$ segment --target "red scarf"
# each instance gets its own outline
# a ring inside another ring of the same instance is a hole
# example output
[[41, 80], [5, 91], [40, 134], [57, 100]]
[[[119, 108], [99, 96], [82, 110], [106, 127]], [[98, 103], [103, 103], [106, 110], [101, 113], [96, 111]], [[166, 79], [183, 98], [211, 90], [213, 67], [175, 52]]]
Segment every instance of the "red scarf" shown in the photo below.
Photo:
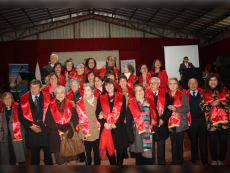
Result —
[[[77, 76], [75, 75], [77, 74], [74, 68], [73, 67], [69, 73], [69, 79], [71, 79]], [[67, 70], [66, 71], [65, 69], [64, 74], [67, 74]]]
[[[65, 99], [64, 112], [64, 114], [62, 115], [59, 108], [57, 103], [56, 100], [57, 99], [55, 99], [51, 101], [49, 105], [50, 107], [51, 113], [53, 117], [55, 122], [59, 124], [65, 124], [69, 122], [72, 116], [72, 109], [73, 107], [72, 102], [71, 102], [67, 99]], [[58, 130], [60, 137], [61, 139], [64, 133], [59, 130]]]
[[[166, 100], [165, 95], [165, 93], [162, 89], [158, 88], [158, 93], [157, 108], [159, 116], [160, 118], [163, 114], [164, 112], [165, 102], [165, 98]], [[149, 88], [146, 92], [146, 97], [150, 98], [151, 99], [154, 101], [153, 94], [152, 90]]]
[[123, 93], [122, 89], [118, 82], [116, 81], [114, 81], [115, 84], [117, 88], [120, 93]]
[[[23, 112], [23, 116], [33, 125], [35, 125], [32, 115], [29, 101], [29, 92], [28, 92], [22, 96], [21, 97], [20, 99], [22, 111]], [[43, 93], [43, 98], [44, 102], [43, 107], [43, 123], [44, 123], [46, 112], [48, 108], [48, 106], [50, 102], [50, 96], [47, 96], [49, 95]]]
[[60, 74], [59, 78], [60, 82], [61, 85], [65, 87], [66, 81], [66, 76], [64, 74]]
[[[218, 104], [218, 106], [212, 107], [212, 108], [209, 113], [210, 113], [210, 117], [213, 124], [214, 125], [216, 125], [220, 123], [227, 123], [228, 121], [227, 112], [226, 114], [226, 109], [222, 109]], [[214, 102], [213, 98], [212, 97], [212, 91], [210, 87], [209, 90], [204, 96], [204, 99], [206, 103], [210, 103]], [[222, 90], [220, 94], [218, 90], [217, 92], [217, 97], [219, 101], [226, 101], [226, 89], [220, 89]]]
[[[172, 114], [169, 120], [168, 121], [168, 128], [177, 127], [179, 127], [180, 123], [180, 118], [181, 114], [174, 111], [172, 111]], [[182, 101], [183, 93], [179, 90], [177, 90], [175, 94], [174, 99], [173, 106], [177, 107], [181, 107], [182, 103]], [[171, 89], [169, 92], [170, 98], [171, 96]]]
[[[123, 102], [123, 94], [119, 93], [120, 92], [115, 92], [114, 97], [114, 106], [112, 112], [110, 112], [110, 109], [108, 97], [108, 93], [106, 91], [105, 94], [100, 96], [101, 107], [105, 118], [108, 124], [111, 125], [116, 123], [119, 118], [121, 109]], [[112, 136], [111, 131], [104, 128], [101, 134], [100, 144], [99, 146], [100, 154], [100, 158], [103, 160], [105, 158], [106, 152], [106, 147], [110, 156], [114, 154], [114, 147], [113, 140]]]
[[[146, 91], [149, 87], [149, 83], [151, 78], [152, 77], [150, 72], [148, 72], [146, 76]], [[139, 81], [139, 84], [142, 84], [144, 87], [143, 82], [143, 78], [142, 74], [138, 77]]]
[[[100, 69], [99, 75], [103, 77], [104, 80], [104, 74], [106, 71], [106, 65], [104, 66]], [[118, 81], [118, 75], [116, 67], [114, 65], [113, 69], [114, 75], [115, 73], [116, 79], [114, 80]]]
[[[190, 127], [191, 125], [191, 115], [190, 110], [187, 114], [188, 124]], [[189, 89], [185, 92], [188, 99], [189, 102], [190, 94], [190, 89]], [[203, 89], [198, 88], [198, 91], [199, 93], [201, 97], [204, 91]]]
[[[18, 103], [16, 102], [12, 102], [11, 106], [12, 104], [13, 114], [12, 118], [13, 124], [12, 122], [13, 131], [13, 135], [14, 141], [19, 141], [23, 140], [22, 137], [20, 126], [20, 123], [18, 119], [18, 108], [17, 110]], [[3, 106], [0, 102], [0, 113], [1, 113]], [[2, 114], [1, 116], [3, 116]]]
[[[99, 72], [99, 71], [95, 66], [93, 69], [93, 71], [94, 71], [97, 76]], [[91, 71], [87, 66], [85, 69], [84, 75], [86, 76], [87, 72]]]
[[129, 77], [127, 84], [127, 86], [132, 87], [133, 87], [136, 77], [136, 75], [132, 73]]
[[132, 87], [127, 86], [126, 88], [128, 89], [129, 99], [130, 101], [133, 97], [134, 99], [133, 90], [132, 92]]
[[[85, 107], [84, 103], [83, 98], [81, 99], [77, 102], [78, 106], [79, 121], [80, 123], [81, 129], [85, 136], [86, 137], [91, 136], [89, 123], [88, 118]], [[100, 131], [100, 129], [101, 125], [97, 120], [97, 126]]]
[[[128, 105], [131, 112], [139, 134], [144, 133], [146, 131], [145, 128], [145, 124], [139, 108], [138, 106], [135, 98], [134, 98], [132, 99], [128, 102]], [[155, 105], [154, 101], [149, 98], [146, 98], [146, 99], [149, 104], [151, 115], [151, 129], [152, 131], [152, 127], [157, 124], [157, 118], [155, 109]], [[154, 131], [151, 132], [154, 133]]]
[[[66, 98], [69, 100], [73, 101], [73, 91], [72, 90], [70, 91], [66, 94]], [[79, 91], [81, 97], [83, 97], [83, 93], [82, 90], [79, 89], [78, 91]], [[80, 97], [80, 99], [81, 99], [81, 98]]]
[[[50, 85], [49, 84], [45, 86], [42, 91], [44, 95], [45, 94], [49, 94], [49, 87]], [[59, 86], [59, 84], [56, 85]]]

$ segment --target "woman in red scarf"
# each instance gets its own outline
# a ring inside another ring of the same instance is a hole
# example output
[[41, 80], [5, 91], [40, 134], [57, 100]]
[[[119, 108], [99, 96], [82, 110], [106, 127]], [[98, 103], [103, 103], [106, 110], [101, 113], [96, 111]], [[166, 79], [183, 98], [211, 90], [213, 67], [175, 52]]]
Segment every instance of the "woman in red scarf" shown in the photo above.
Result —
[[65, 98], [66, 94], [66, 89], [62, 86], [57, 86], [55, 89], [55, 98], [54, 100], [50, 102], [48, 109], [46, 113], [45, 122], [46, 126], [50, 129], [49, 134], [49, 140], [50, 152], [53, 152], [55, 156], [56, 162], [58, 164], [63, 164], [65, 165], [69, 161], [71, 165], [76, 165], [76, 162], [77, 156], [69, 157], [61, 157], [60, 154], [60, 147], [61, 139], [63, 135], [67, 130], [68, 132], [68, 138], [72, 138], [73, 134], [73, 130], [69, 122], [70, 122], [74, 123], [73, 124], [75, 128], [78, 123], [78, 115], [75, 108], [73, 106], [72, 102]]
[[110, 78], [111, 79], [114, 81], [115, 85], [119, 92], [123, 93], [122, 90], [121, 86], [119, 84], [115, 79], [116, 79], [116, 77], [113, 71], [111, 70], [107, 70], [104, 74], [104, 79]]
[[176, 165], [178, 161], [178, 165], [183, 165], [183, 145], [184, 133], [188, 128], [188, 124], [187, 113], [189, 112], [190, 108], [188, 100], [186, 94], [179, 90], [180, 84], [179, 86], [179, 81], [175, 78], [170, 78], [168, 82], [168, 86], [170, 90], [169, 93], [171, 100], [171, 105], [168, 106], [168, 109], [172, 111], [172, 115], [168, 121], [168, 125], [171, 139], [172, 153], [172, 165]]
[[82, 64], [77, 64], [75, 68], [76, 72], [77, 72], [75, 76], [75, 77], [80, 79], [80, 88], [82, 89], [85, 78], [84, 75], [84, 65]]
[[17, 107], [18, 103], [14, 101], [12, 94], [10, 92], [6, 92], [2, 94], [1, 98], [2, 104], [0, 102], [0, 165], [18, 165], [18, 164], [26, 161], [27, 157], [27, 149], [25, 145], [25, 131], [18, 119], [18, 114]]
[[162, 65], [162, 61], [159, 59], [155, 59], [152, 66], [152, 71], [150, 72], [160, 79], [160, 89], [161, 89], [166, 92], [168, 92], [167, 86], [168, 78], [167, 72], [164, 69], [163, 71]]
[[54, 92], [54, 90], [55, 88], [60, 85], [60, 81], [58, 75], [55, 73], [53, 72], [49, 74], [48, 77], [49, 84], [44, 87], [42, 92], [46, 94], [49, 94], [51, 98], [52, 101], [55, 97]]
[[55, 63], [54, 67], [54, 71], [58, 76], [60, 82], [60, 86], [61, 85], [65, 87], [66, 83], [66, 76], [64, 75], [64, 71], [63, 71], [61, 63]]
[[[229, 113], [230, 99], [230, 94], [229, 90], [226, 89], [222, 83], [220, 78], [217, 74], [213, 73], [212, 73], [207, 76], [205, 83], [205, 90], [201, 98], [200, 108], [206, 113], [206, 120], [207, 128], [209, 135], [209, 146], [212, 159], [212, 165], [224, 165], [225, 155], [226, 157], [227, 149], [228, 133], [230, 125], [229, 119], [230, 117]], [[219, 141], [219, 152], [218, 154], [217, 144]]]
[[103, 77], [102, 77], [98, 75], [98, 76], [95, 77], [95, 87], [99, 90], [100, 94], [103, 92], [103, 85], [104, 81]]
[[99, 72], [99, 71], [96, 66], [96, 60], [93, 58], [88, 58], [85, 63], [85, 68], [86, 66], [84, 74], [85, 75], [88, 73], [86, 72], [93, 71], [94, 71], [97, 76]]
[[136, 84], [140, 83], [139, 82], [138, 78], [134, 73], [135, 70], [132, 64], [128, 63], [126, 65], [125, 63], [124, 69], [124, 73], [123, 73], [127, 78], [128, 82], [127, 80], [127, 86], [132, 87]]
[[156, 125], [159, 124], [159, 118], [157, 117], [155, 105], [154, 101], [148, 98], [145, 98], [145, 90], [144, 86], [140, 84], [136, 84], [133, 88], [133, 93], [135, 96], [135, 98], [131, 99], [128, 104], [127, 113], [126, 125], [127, 125], [128, 138], [130, 143], [130, 151], [135, 153], [136, 163], [136, 165], [152, 165], [153, 160], [152, 157], [152, 138], [154, 138], [156, 134], [154, 135], [156, 131]]
[[152, 77], [155, 77], [155, 75], [150, 73], [148, 68], [147, 64], [141, 64], [138, 69], [137, 76], [138, 76], [139, 84], [141, 84], [147, 89], [145, 90], [149, 89], [149, 82]]
[[[105, 154], [107, 151], [107, 155], [109, 159], [111, 165], [122, 165], [123, 163], [124, 153], [124, 149], [128, 147], [128, 139], [126, 127], [124, 121], [126, 114], [126, 103], [125, 96], [122, 95], [124, 94], [119, 93], [112, 79], [107, 78], [104, 82], [103, 87], [103, 92], [101, 96], [100, 96], [98, 100], [96, 113], [99, 123], [100, 121], [101, 127], [100, 143], [99, 146], [101, 160], [105, 158]], [[115, 153], [114, 149], [115, 150], [117, 151], [117, 160], [116, 162]]]

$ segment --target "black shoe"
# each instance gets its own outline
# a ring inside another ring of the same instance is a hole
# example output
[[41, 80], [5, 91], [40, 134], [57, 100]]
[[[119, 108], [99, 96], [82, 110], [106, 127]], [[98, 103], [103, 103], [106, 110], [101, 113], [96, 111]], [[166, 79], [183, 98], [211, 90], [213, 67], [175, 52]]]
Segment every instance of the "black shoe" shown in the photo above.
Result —
[[171, 165], [178, 165], [176, 163], [172, 162]]
[[130, 151], [131, 158], [135, 158], [135, 153], [131, 152]]
[[203, 163], [203, 165], [209, 165], [209, 163], [205, 162], [207, 163]]

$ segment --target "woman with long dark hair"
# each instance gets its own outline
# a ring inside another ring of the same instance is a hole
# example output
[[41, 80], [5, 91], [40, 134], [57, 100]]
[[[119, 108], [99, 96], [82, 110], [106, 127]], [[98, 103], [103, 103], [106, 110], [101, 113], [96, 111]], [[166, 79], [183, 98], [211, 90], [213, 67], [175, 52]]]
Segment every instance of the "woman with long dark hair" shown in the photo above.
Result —
[[[98, 120], [99, 121], [101, 125], [99, 150], [101, 159], [105, 159], [105, 154], [107, 151], [107, 155], [109, 159], [111, 165], [122, 165], [123, 163], [124, 155], [124, 151], [128, 146], [128, 138], [126, 128], [124, 121], [124, 120], [126, 116], [126, 103], [125, 96], [121, 93], [119, 93], [115, 85], [113, 80], [109, 78], [108, 78], [104, 80], [103, 88], [103, 92], [101, 96], [100, 96], [98, 100], [96, 113]], [[115, 153], [114, 149], [115, 150], [117, 151], [117, 160], [116, 162]]]
[[[227, 145], [229, 126], [230, 128], [229, 117], [230, 94], [230, 92], [224, 86], [221, 81], [220, 77], [216, 74], [212, 73], [207, 76], [205, 83], [205, 90], [201, 98], [200, 108], [206, 113], [206, 119], [207, 129], [209, 133], [209, 146], [212, 159], [212, 165], [223, 165], [224, 163], [225, 158], [227, 150]], [[219, 141], [219, 152], [218, 154], [217, 144]]]
[[55, 63], [54, 67], [53, 70], [54, 68], [53, 72], [54, 72], [58, 75], [59, 79], [61, 85], [65, 87], [66, 83], [66, 76], [64, 75], [64, 71], [62, 67], [61, 63], [57, 62], [59, 63]]
[[168, 92], [167, 86], [168, 78], [167, 72], [164, 69], [163, 71], [162, 65], [162, 61], [159, 59], [155, 59], [152, 65], [152, 69], [151, 73], [155, 75], [160, 79], [160, 89], [161, 89], [166, 92]]

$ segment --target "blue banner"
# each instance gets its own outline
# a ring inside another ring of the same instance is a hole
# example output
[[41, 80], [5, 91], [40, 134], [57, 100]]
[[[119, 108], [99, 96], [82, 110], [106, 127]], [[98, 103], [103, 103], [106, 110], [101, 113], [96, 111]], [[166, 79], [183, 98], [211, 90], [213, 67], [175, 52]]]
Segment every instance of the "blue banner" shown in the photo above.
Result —
[[[8, 64], [9, 66], [9, 88], [10, 92], [14, 92], [14, 96], [15, 95], [20, 98], [23, 95], [27, 92], [28, 92], [28, 81], [22, 80], [19, 74], [19, 72], [28, 72], [28, 64]], [[16, 89], [18, 93], [17, 95], [16, 91]], [[16, 80], [17, 77], [17, 82]], [[17, 89], [16, 88], [17, 86]]]

